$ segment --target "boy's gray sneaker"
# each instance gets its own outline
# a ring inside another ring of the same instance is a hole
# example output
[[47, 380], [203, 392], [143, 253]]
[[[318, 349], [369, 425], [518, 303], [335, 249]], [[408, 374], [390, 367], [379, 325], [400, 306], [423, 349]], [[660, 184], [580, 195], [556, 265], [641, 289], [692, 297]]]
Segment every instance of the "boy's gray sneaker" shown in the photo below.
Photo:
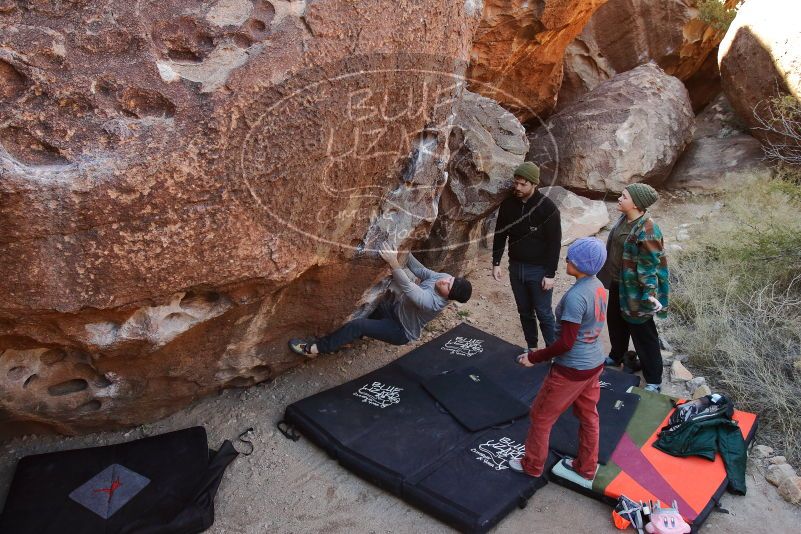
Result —
[[656, 393], [661, 393], [661, 385], [659, 384], [647, 384], [644, 388], [644, 390], [649, 392]]
[[515, 458], [508, 460], [509, 467], [514, 471], [520, 473], [525, 473], [520, 459], [516, 458]]

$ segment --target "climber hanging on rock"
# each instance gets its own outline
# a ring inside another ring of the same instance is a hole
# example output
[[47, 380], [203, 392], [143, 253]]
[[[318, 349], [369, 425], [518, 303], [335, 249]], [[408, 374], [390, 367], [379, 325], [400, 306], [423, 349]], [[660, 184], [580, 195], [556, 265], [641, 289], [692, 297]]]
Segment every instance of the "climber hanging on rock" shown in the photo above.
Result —
[[420, 337], [424, 325], [436, 317], [447, 306], [449, 299], [464, 303], [469, 300], [472, 292], [471, 283], [464, 278], [433, 271], [425, 267], [409, 252], [405, 265], [419, 280], [419, 284], [411, 280], [398, 260], [398, 252], [385, 243], [378, 252], [392, 269], [392, 276], [398, 292], [393, 298], [382, 301], [378, 308], [367, 318], [361, 318], [350, 321], [332, 333], [312, 341], [297, 338], [291, 339], [288, 347], [297, 354], [312, 358], [321, 353], [333, 353], [343, 346], [363, 336], [380, 340], [396, 345], [403, 345]]

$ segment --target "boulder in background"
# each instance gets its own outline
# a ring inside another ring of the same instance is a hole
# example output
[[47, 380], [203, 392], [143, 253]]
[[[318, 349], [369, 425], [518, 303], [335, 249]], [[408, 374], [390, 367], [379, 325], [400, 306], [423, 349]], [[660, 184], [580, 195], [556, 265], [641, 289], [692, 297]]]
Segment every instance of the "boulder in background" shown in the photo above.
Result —
[[620, 193], [631, 182], [645, 182], [655, 185], [660, 184], [669, 174], [679, 156], [692, 138], [694, 119], [686, 88], [677, 78], [668, 75], [653, 63], [647, 63], [604, 82], [570, 106], [550, 117], [540, 128], [529, 134], [530, 149], [526, 159], [540, 164], [542, 184], [560, 186], [583, 191]]

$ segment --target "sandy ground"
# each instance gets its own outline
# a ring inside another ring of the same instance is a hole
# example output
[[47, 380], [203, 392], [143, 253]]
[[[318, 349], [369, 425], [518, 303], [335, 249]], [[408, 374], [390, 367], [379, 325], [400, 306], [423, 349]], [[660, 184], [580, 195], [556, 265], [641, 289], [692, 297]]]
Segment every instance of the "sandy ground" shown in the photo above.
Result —
[[[225, 474], [216, 501], [216, 522], [209, 532], [218, 533], [413, 533], [450, 532], [448, 527], [346, 471], [306, 439], [294, 443], [280, 435], [274, 424], [282, 418], [284, 407], [294, 401], [362, 375], [384, 365], [463, 320], [520, 346], [523, 340], [508, 280], [495, 283], [488, 267], [473, 273], [474, 300], [458, 309], [453, 305], [431, 324], [431, 331], [413, 346], [395, 347], [374, 341], [361, 342], [337, 355], [308, 362], [272, 381], [245, 390], [229, 389], [160, 421], [127, 431], [94, 434], [75, 438], [49, 437], [24, 437], [0, 444], [0, 502], [4, 501], [16, 461], [26, 455], [59, 450], [116, 443], [196, 425], [206, 426], [211, 447], [218, 447], [224, 439], [233, 439], [247, 427], [253, 426], [254, 454], [237, 458]], [[550, 483], [536, 494], [525, 509], [516, 509], [493, 532], [617, 533], [610, 520], [610, 507]], [[749, 493], [744, 497], [724, 495], [722, 505], [730, 514], [713, 513], [705, 523], [704, 532], [774, 534], [799, 532], [801, 507], [793, 507], [782, 500], [753, 463], [749, 462], [747, 480]], [[675, 238], [679, 222], [698, 224], [713, 202], [696, 204], [685, 199], [671, 207], [668, 203], [654, 210], [669, 243]], [[562, 273], [557, 278], [554, 305], [573, 280]], [[489, 257], [480, 264], [490, 266]]]

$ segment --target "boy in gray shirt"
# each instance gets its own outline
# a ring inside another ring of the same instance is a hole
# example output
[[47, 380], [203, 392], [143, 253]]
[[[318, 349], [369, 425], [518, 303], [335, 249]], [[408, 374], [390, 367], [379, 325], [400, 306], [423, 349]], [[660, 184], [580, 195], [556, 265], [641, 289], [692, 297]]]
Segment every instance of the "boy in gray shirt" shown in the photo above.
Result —
[[344, 345], [363, 336], [381, 340], [396, 345], [403, 345], [420, 337], [424, 325], [436, 317], [447, 305], [449, 300], [456, 300], [463, 303], [468, 301], [472, 292], [472, 285], [465, 279], [425, 268], [410, 252], [407, 258], [406, 267], [420, 280], [419, 284], [411, 281], [397, 259], [397, 251], [392, 250], [385, 244], [378, 253], [391, 266], [393, 279], [400, 292], [394, 299], [386, 300], [367, 318], [356, 319], [348, 322], [337, 330], [312, 342], [308, 342], [296, 338], [289, 341], [289, 346], [292, 351], [307, 357], [313, 357], [320, 353], [329, 353], [334, 352]]
[[511, 460], [508, 465], [514, 470], [538, 477], [542, 475], [548, 451], [551, 428], [562, 413], [572, 405], [574, 413], [580, 422], [578, 459], [562, 459], [562, 468], [577, 475], [579, 483], [586, 486], [594, 477], [597, 466], [599, 441], [599, 418], [596, 406], [600, 396], [599, 376], [603, 370], [605, 356], [600, 336], [605, 322], [608, 297], [606, 290], [596, 276], [606, 261], [606, 247], [599, 239], [584, 238], [576, 241], [568, 248], [566, 272], [577, 280], [562, 298], [556, 310], [557, 326], [557, 340], [547, 348], [522, 354], [518, 358], [519, 364], [529, 367], [539, 362], [554, 359], [551, 369], [532, 405], [530, 414], [531, 424], [525, 446], [524, 458]]

